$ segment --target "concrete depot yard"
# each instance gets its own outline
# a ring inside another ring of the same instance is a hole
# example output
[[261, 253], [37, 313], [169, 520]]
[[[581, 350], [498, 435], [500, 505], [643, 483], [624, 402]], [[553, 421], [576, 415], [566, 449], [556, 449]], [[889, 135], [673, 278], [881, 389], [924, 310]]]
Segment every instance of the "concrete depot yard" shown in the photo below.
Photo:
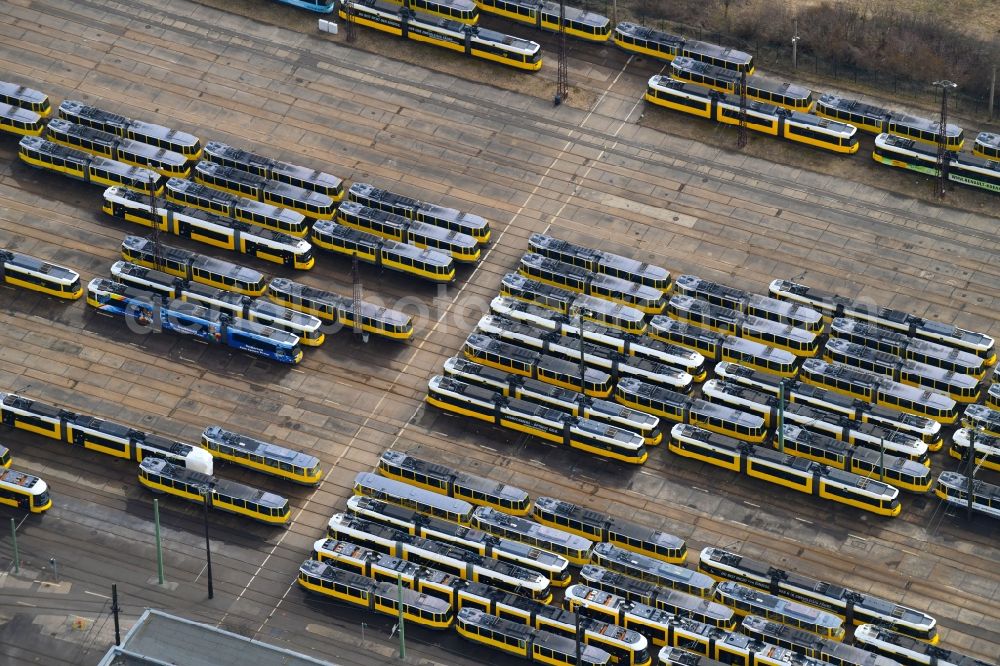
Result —
[[[0, 663], [92, 664], [111, 641], [109, 586], [117, 582], [127, 628], [145, 607], [155, 607], [347, 665], [394, 659], [393, 622], [308, 597], [293, 584], [297, 568], [351, 492], [352, 479], [391, 447], [639, 521], [686, 538], [693, 556], [705, 545], [719, 546], [928, 611], [940, 621], [943, 646], [992, 660], [1000, 651], [1000, 530], [996, 523], [943, 509], [935, 497], [904, 496], [903, 515], [891, 521], [744, 480], [655, 448], [643, 469], [620, 467], [447, 415], [423, 405], [427, 382], [456, 351], [536, 232], [545, 232], [762, 293], [772, 278], [789, 278], [999, 336], [1000, 275], [995, 195], [955, 190], [943, 205], [929, 199], [930, 183], [871, 163], [869, 138], [858, 155], [843, 159], [752, 136], [749, 151], [735, 152], [733, 134], [646, 105], [640, 100], [647, 77], [663, 67], [576, 43], [570, 102], [553, 109], [554, 57], [533, 77], [419, 50], [439, 70], [355, 48], [305, 29], [316, 17], [302, 14], [287, 28], [185, 0], [117, 2], [113, 0], [12, 0], [0, 17], [0, 75], [46, 92], [55, 103], [71, 98], [334, 173], [350, 183], [360, 181], [481, 214], [492, 221], [495, 239], [479, 267], [461, 269], [455, 285], [439, 288], [365, 268], [365, 296], [413, 313], [417, 330], [409, 343], [359, 342], [342, 332], [290, 369], [171, 336], [135, 336], [122, 322], [97, 316], [83, 301], [64, 303], [5, 286], [0, 291], [0, 389], [190, 441], [213, 422], [319, 455], [327, 472], [318, 489], [297, 488], [227, 466], [220, 475], [287, 495], [294, 509], [287, 529], [268, 528], [216, 513], [212, 520], [215, 599], [206, 600], [201, 509], [167, 496], [160, 501], [168, 585], [157, 585], [150, 494], [136, 483], [134, 465], [79, 451], [19, 431], [2, 434], [18, 469], [39, 474], [52, 486], [55, 508], [20, 524], [21, 574], [0, 574]], [[100, 188], [31, 169], [17, 159], [15, 139], [0, 137], [0, 244], [73, 267], [86, 280], [107, 274], [124, 234], [143, 230], [102, 214]], [[414, 663], [470, 664], [502, 660], [456, 638], [407, 627], [408, 659]], [[220, 253], [267, 273], [350, 294], [350, 263], [321, 253], [309, 274]], [[413, 47], [367, 35], [366, 43], [403, 58]], [[944, 450], [932, 456], [935, 470], [956, 468]], [[7, 536], [0, 546], [0, 567], [11, 562]], [[166, 237], [165, 242], [207, 252], [205, 247]], [[510, 23], [494, 27], [531, 36]], [[23, 516], [2, 508], [3, 521]]]

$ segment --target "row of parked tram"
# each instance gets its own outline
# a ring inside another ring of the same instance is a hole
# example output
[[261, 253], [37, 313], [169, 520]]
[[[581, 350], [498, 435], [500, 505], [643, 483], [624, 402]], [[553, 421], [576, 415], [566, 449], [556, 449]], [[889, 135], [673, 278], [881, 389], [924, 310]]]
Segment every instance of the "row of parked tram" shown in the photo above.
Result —
[[[215, 141], [203, 145], [197, 137], [174, 129], [131, 119], [70, 99], [58, 106], [58, 117], [49, 120], [34, 109], [44, 100], [46, 116], [52, 114], [47, 97], [37, 91], [0, 82], [5, 103], [0, 109], [0, 129], [24, 135], [19, 145], [19, 157], [27, 164], [106, 187], [104, 209], [110, 215], [221, 248], [304, 270], [314, 266], [314, 248], [434, 282], [449, 283], [456, 278], [456, 265], [476, 263], [491, 235], [488, 221], [478, 215], [421, 201], [359, 182], [346, 191], [342, 181], [332, 174], [276, 160]], [[35, 117], [31, 131], [20, 131], [10, 123], [20, 123], [26, 113]]]
[[[515, 273], [504, 275], [498, 297], [463, 345], [461, 356], [446, 360], [443, 375], [430, 379], [427, 400], [434, 407], [609, 459], [641, 465], [661, 441], [674, 453], [818, 497], [887, 516], [897, 516], [901, 509], [900, 492], [926, 493], [932, 489], [948, 500], [950, 476], [931, 476], [928, 453], [943, 448], [942, 425], [969, 424], [993, 403], [979, 406], [987, 376], [996, 361], [995, 344], [989, 336], [827, 293], [777, 279], [765, 296], [689, 275], [672, 277], [666, 269], [535, 233]], [[982, 465], [996, 465], [986, 434], [972, 447]], [[706, 364], [714, 360], [717, 378], [707, 382]], [[951, 456], [963, 456], [960, 443], [952, 447]], [[976, 492], [988, 505], [989, 489]]]
[[[608, 17], [567, 6], [564, 19], [566, 35], [593, 42], [611, 41], [627, 52], [663, 60], [670, 65], [669, 74], [651, 77], [644, 99], [655, 105], [737, 126], [745, 115], [747, 129], [837, 153], [855, 153], [859, 148], [859, 131], [877, 135], [873, 158], [882, 164], [938, 176], [937, 146], [944, 143], [950, 181], [992, 191], [1000, 191], [1000, 135], [983, 132], [976, 137], [971, 155], [960, 152], [965, 142], [963, 129], [952, 123], [942, 130], [937, 122], [828, 93], [816, 98], [811, 90], [800, 85], [755, 74], [753, 57], [745, 52], [683, 37], [624, 21], [613, 27]], [[405, 37], [407, 16], [416, 21], [454, 23], [454, 31], [468, 30], [479, 21], [479, 11], [491, 13], [547, 31], [560, 30], [558, 6], [532, 0], [359, 0], [350, 14], [341, 7], [341, 17]], [[488, 57], [473, 51], [467, 39], [446, 37], [438, 31], [419, 30], [409, 37], [462, 52], [475, 56]], [[522, 49], [491, 59], [524, 69], [539, 69], [542, 61], [532, 41], [535, 56], [526, 60]], [[281, 0], [290, 4], [321, 12], [333, 11], [332, 0]], [[749, 103], [741, 110], [738, 96], [743, 88]], [[380, 11], [390, 17], [402, 12], [402, 18], [374, 17]], [[509, 38], [511, 45], [521, 41]]]
[[[652, 664], [658, 647], [660, 663], [673, 663], [671, 648], [683, 647], [686, 653], [729, 664], [879, 666], [940, 663], [967, 666], [988, 666], [940, 646], [936, 619], [924, 612], [715, 547], [704, 547], [694, 570], [685, 567], [686, 545], [677, 537], [550, 497], [529, 498], [526, 492], [503, 482], [477, 476], [400, 451], [388, 450], [380, 458], [375, 473], [359, 472], [345, 513], [336, 513], [299, 572], [298, 583], [306, 591], [396, 617], [401, 612], [406, 621], [434, 631], [452, 628], [475, 643], [544, 663], [576, 663], [574, 641], [578, 625], [586, 664]], [[562, 589], [563, 609], [549, 604], [554, 591]], [[844, 643], [847, 629], [857, 626], [854, 646]]]
[[[287, 481], [311, 486], [319, 483], [322, 473], [319, 459], [309, 454], [212, 425], [205, 428], [197, 444], [190, 444], [165, 437], [107, 419], [74, 411], [13, 393], [0, 393], [0, 423], [9, 428], [53, 440], [62, 444], [138, 463], [139, 483], [154, 490], [198, 502], [204, 501], [204, 492], [210, 491], [212, 504], [218, 509], [274, 524], [284, 523], [291, 517], [287, 498], [252, 487], [213, 476], [217, 465], [231, 464]], [[40, 512], [52, 506], [47, 487], [43, 481], [13, 472], [0, 480], [17, 486], [20, 498], [10, 494], [14, 489], [0, 484], [0, 501]], [[5, 468], [10, 465], [9, 451], [0, 446], [0, 462]]]

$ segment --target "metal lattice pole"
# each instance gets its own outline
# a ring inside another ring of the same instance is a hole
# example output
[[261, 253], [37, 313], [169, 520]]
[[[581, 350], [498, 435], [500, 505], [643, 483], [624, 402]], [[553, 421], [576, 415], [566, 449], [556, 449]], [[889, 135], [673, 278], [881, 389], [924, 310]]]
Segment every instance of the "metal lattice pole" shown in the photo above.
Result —
[[969, 429], [969, 439], [968, 458], [965, 471], [966, 473], [967, 497], [967, 516], [970, 521], [973, 515], [975, 472], [976, 443], [977, 429], [974, 427]]
[[363, 288], [360, 271], [358, 255], [354, 252], [352, 260], [353, 303], [353, 331], [355, 335], [360, 337], [366, 343], [368, 339], [368, 335], [363, 328], [363, 311], [362, 307], [363, 297]]
[[745, 148], [748, 143], [747, 108], [746, 83], [747, 76], [745, 71], [741, 72], [739, 87], [739, 121], [737, 141], [737, 145], [739, 149]]
[[158, 270], [163, 271], [165, 267], [165, 263], [163, 250], [160, 238], [160, 231], [156, 193], [155, 194], [156, 183], [155, 179], [152, 175], [149, 180], [150, 212], [150, 231], [149, 238], [152, 245], [154, 266]]
[[559, 7], [559, 36], [558, 59], [557, 84], [557, 90], [554, 102], [555, 106], [560, 104], [568, 97], [568, 60], [566, 36], [565, 4], [565, 0], [560, 0]]
[[948, 80], [939, 80], [932, 84], [942, 89], [940, 118], [939, 119], [939, 134], [937, 158], [938, 180], [938, 197], [944, 199], [946, 191], [947, 174], [950, 158], [947, 149], [947, 112], [949, 91], [957, 88], [957, 84]]
[[784, 421], [785, 395], [785, 390], [786, 382], [783, 380], [779, 382], [779, 400], [777, 414], [776, 431], [779, 452], [784, 452]]
[[577, 312], [577, 321], [579, 340], [579, 368], [581, 387], [581, 393], [586, 396], [586, 367], [585, 358], [584, 335], [583, 323], [585, 312], [584, 308], [578, 307]]

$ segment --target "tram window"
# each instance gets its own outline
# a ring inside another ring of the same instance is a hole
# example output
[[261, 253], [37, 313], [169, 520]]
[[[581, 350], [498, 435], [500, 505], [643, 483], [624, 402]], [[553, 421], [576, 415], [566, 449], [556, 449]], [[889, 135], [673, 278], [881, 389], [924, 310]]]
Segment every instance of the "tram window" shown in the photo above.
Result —
[[777, 478], [779, 478], [801, 485], [805, 485], [808, 481], [808, 479], [796, 473], [774, 467], [765, 467], [757, 465], [753, 465], [754, 468], [761, 472]]
[[730, 464], [734, 464], [736, 460], [736, 455], [723, 453], [707, 447], [698, 447], [697, 452], [705, 457], [721, 461]]
[[[685, 106], [703, 111], [707, 111], [710, 107], [710, 103], [684, 97], [677, 96], [673, 97], [668, 97], [671, 101], [680, 105]], [[726, 113], [724, 109], [722, 113]]]

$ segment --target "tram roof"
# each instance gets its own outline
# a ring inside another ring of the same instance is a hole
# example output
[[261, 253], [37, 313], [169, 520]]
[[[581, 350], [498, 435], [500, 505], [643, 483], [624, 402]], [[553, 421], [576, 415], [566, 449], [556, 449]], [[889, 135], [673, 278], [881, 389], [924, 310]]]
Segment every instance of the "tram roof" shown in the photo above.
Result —
[[829, 613], [812, 608], [803, 604], [765, 593], [732, 581], [724, 581], [719, 583], [718, 590], [722, 594], [746, 601], [767, 609], [791, 616], [804, 621], [811, 622], [828, 627], [838, 627], [843, 625], [842, 620]]
[[681, 36], [671, 34], [663, 31], [629, 22], [619, 22], [615, 28], [616, 31], [639, 39], [661, 43], [679, 47], [686, 42], [685, 38]]
[[204, 255], [199, 255], [193, 264], [193, 268], [198, 268], [220, 274], [253, 284], [263, 280], [263, 276], [260, 272], [250, 268], [212, 257]]
[[82, 115], [97, 119], [99, 122], [124, 127], [126, 127], [132, 122], [128, 117], [110, 112], [84, 103], [76, 100], [64, 100], [59, 107], [60, 114], [65, 112], [76, 115]]
[[539, 46], [536, 42], [485, 28], [475, 26], [471, 34], [481, 40], [504, 44], [512, 47], [516, 49], [531, 50]]
[[212, 488], [221, 495], [252, 502], [265, 506], [276, 507], [287, 505], [287, 501], [284, 497], [246, 485], [223, 479], [175, 465], [163, 459], [150, 457], [145, 459], [139, 464], [142, 468], [151, 473], [162, 475], [194, 485]]
[[927, 157], [936, 159], [937, 151], [928, 145], [918, 142], [914, 139], [892, 134], [882, 133], [876, 137], [876, 146], [886, 146], [911, 151]]
[[590, 261], [597, 262], [604, 256], [604, 253], [598, 250], [574, 244], [568, 241], [537, 233], [533, 233], [529, 238], [529, 246], [543, 248], [568, 254], [572, 254], [580, 258]]
[[310, 468], [316, 465], [320, 461], [316, 457], [275, 444], [258, 440], [248, 436], [225, 430], [219, 426], [207, 426], [203, 433], [203, 437], [213, 439], [269, 459], [275, 460], [299, 467]]
[[[194, 181], [172, 177], [167, 180], [166, 185], [166, 189], [201, 197], [230, 205], [241, 203], [245, 201], [252, 201], [231, 193], [222, 191]], [[206, 162], [208, 165], [221, 166], [214, 163]]]
[[979, 144], [985, 147], [994, 148], [1000, 148], [1000, 133], [980, 132], [975, 139], [975, 143]]
[[[890, 120], [891, 125], [900, 125], [924, 131], [938, 133], [940, 132], [941, 122], [905, 113], [892, 113]], [[962, 132], [962, 128], [949, 122], [946, 126], [946, 133], [948, 137], [958, 137]]]
[[10, 250], [0, 249], [0, 261], [12, 264], [18, 267], [62, 280], [72, 280], [79, 279], [79, 274], [72, 270], [62, 266], [44, 261], [33, 256]]
[[319, 327], [322, 322], [314, 316], [306, 313], [291, 309], [270, 301], [258, 298], [252, 300], [249, 308], [249, 312], [272, 317], [287, 322], [306, 328]]
[[858, 114], [870, 118], [878, 120], [887, 120], [891, 113], [885, 108], [869, 104], [857, 100], [846, 98], [835, 94], [827, 93], [819, 97], [818, 102], [820, 105], [832, 107], [838, 110]]
[[[973, 484], [973, 489], [975, 498], [988, 501], [993, 505], [1000, 503], [1000, 486], [994, 485], [979, 479], [974, 479]], [[938, 482], [944, 485], [958, 490], [965, 491], [968, 486], [968, 480], [964, 474], [953, 471], [944, 471], [939, 475]]]
[[272, 160], [272, 172], [286, 174], [288, 177], [300, 179], [306, 182], [335, 189], [342, 186], [343, 180], [332, 174], [308, 167], [287, 163], [282, 161]]
[[[605, 16], [591, 11], [569, 6], [565, 6], [565, 15], [566, 19], [591, 25], [600, 26], [609, 24], [609, 19]], [[558, 15], [560, 11], [560, 4], [549, 0], [543, 0], [539, 4], [546, 13]]]
[[338, 211], [341, 213], [353, 214], [365, 219], [374, 221], [393, 226], [397, 228], [404, 229], [408, 226], [410, 219], [406, 217], [384, 210], [367, 206], [355, 201], [345, 201], [340, 204]]
[[37, 103], [43, 102], [47, 99], [47, 95], [39, 91], [16, 83], [4, 81], [0, 81], [0, 94], [27, 100]]
[[472, 513], [478, 519], [528, 534], [535, 534], [543, 536], [547, 539], [566, 544], [570, 548], [576, 548], [582, 550], [586, 550], [592, 547], [592, 543], [589, 539], [530, 521], [526, 519], [513, 516], [488, 507], [477, 507]]
[[[361, 511], [369, 511], [402, 522], [410, 523], [421, 526], [429, 530], [436, 531], [471, 542], [484, 542], [499, 539], [484, 531], [440, 518], [420, 513], [412, 509], [380, 500], [372, 497], [356, 495], [352, 495], [348, 500], [347, 506], [350, 512]], [[368, 516], [358, 516], [363, 521], [368, 521]]]
[[[159, 293], [144, 290], [106, 278], [95, 278], [88, 284], [88, 288], [92, 290], [96, 289], [121, 296], [128, 300], [133, 301], [152, 307], [157, 303], [163, 303], [163, 297]], [[197, 306], [191, 304], [183, 311], [188, 312]]]
[[228, 166], [209, 160], [203, 159], [194, 166], [196, 172], [255, 187], [263, 187], [268, 183], [268, 179], [262, 176], [234, 167]]
[[103, 419], [95, 416], [82, 414], [76, 414], [70, 420], [71, 424], [77, 427], [91, 429], [113, 437], [123, 438], [146, 436], [144, 432], [116, 422]]
[[19, 145], [39, 152], [69, 160], [78, 164], [86, 164], [97, 159], [96, 157], [84, 151], [60, 144], [55, 143], [41, 137], [28, 135], [20, 138]]
[[[595, 543], [594, 553], [602, 556], [608, 560], [633, 567], [674, 580], [695, 581], [705, 586], [711, 585], [712, 578], [704, 574], [685, 567], [671, 564], [658, 559], [629, 550], [608, 542]], [[668, 540], [662, 539], [652, 539], [666, 545], [680, 546], [684, 543], [682, 539], [656, 531], [653, 536], [672, 537]]]
[[685, 40], [684, 45], [684, 51], [697, 52], [713, 58], [724, 59], [733, 62], [749, 63], [753, 60], [750, 54], [737, 49], [708, 42], [693, 40]]
[[548, 297], [555, 297], [567, 303], [571, 303], [579, 295], [575, 293], [563, 288], [553, 286], [525, 276], [518, 273], [506, 273], [502, 279], [502, 283], [514, 289], [523, 289], [542, 294]]
[[471, 384], [447, 376], [435, 375], [429, 381], [429, 388], [432, 390], [437, 390], [454, 392], [470, 399], [488, 403], [492, 405], [501, 394], [483, 387]]
[[528, 496], [526, 492], [520, 489], [498, 481], [470, 474], [436, 463], [417, 458], [406, 452], [391, 450], [387, 450], [380, 456], [387, 464], [415, 471], [419, 471], [433, 477], [444, 480], [452, 480], [457, 485], [484, 492], [492, 495], [517, 501], [526, 500]]
[[13, 105], [0, 102], [0, 116], [32, 125], [40, 120], [41, 116], [36, 112]]
[[352, 197], [356, 196], [374, 200], [397, 206], [415, 209], [420, 202], [416, 199], [392, 192], [388, 190], [378, 188], [373, 185], [367, 183], [355, 182], [350, 187], [348, 191], [348, 196]]
[[[796, 110], [789, 111], [786, 109], [781, 109], [777, 112], [783, 114], [792, 121], [809, 126], [822, 128], [837, 132], [845, 133], [853, 135], [857, 132], [857, 128], [851, 124], [828, 118], [822, 117]], [[792, 84], [781, 84], [790, 88]]]
[[32, 475], [9, 468], [0, 468], [0, 482], [9, 486], [15, 486], [30, 489], [42, 480]]
[[675, 283], [678, 288], [682, 288], [705, 292], [705, 293], [722, 295], [735, 300], [741, 300], [749, 296], [750, 292], [716, 282], [707, 280], [691, 274], [683, 274], [675, 277]]
[[383, 493], [407, 501], [415, 501], [432, 505], [447, 511], [463, 515], [469, 514], [473, 508], [471, 504], [463, 500], [456, 499], [369, 472], [359, 472], [355, 478], [355, 485], [361, 485], [372, 489], [379, 494]]
[[580, 575], [582, 581], [592, 581], [605, 583], [618, 589], [627, 590], [630, 595], [640, 595], [648, 597], [653, 595], [662, 596], [658, 593], [666, 591], [654, 583], [636, 578], [614, 571], [609, 570], [602, 566], [593, 564], [586, 564], [581, 567]]
[[153, 269], [124, 260], [118, 260], [111, 265], [111, 273], [116, 276], [121, 275], [125, 275], [143, 279], [167, 287], [173, 288], [178, 282], [182, 282], [182, 279], [155, 269]]
[[280, 181], [268, 179], [265, 184], [265, 190], [269, 193], [280, 196], [291, 198], [296, 198], [303, 202], [322, 207], [329, 207], [333, 205], [334, 201], [329, 195]]
[[122, 140], [118, 135], [92, 127], [76, 123], [66, 119], [57, 117], [50, 120], [47, 124], [46, 131], [49, 132], [56, 131], [107, 144], [115, 144]]
[[618, 380], [617, 384], [617, 388], [628, 393], [657, 400], [676, 408], [682, 408], [691, 405], [691, 399], [687, 396], [681, 393], [659, 386], [644, 382], [638, 379], [630, 377], [623, 377]]
[[[169, 261], [174, 261], [185, 265], [194, 258], [202, 256], [195, 252], [171, 245], [165, 245], [161, 243], [160, 248], [163, 257]], [[139, 252], [153, 254], [153, 241], [141, 236], [126, 235], [122, 240], [122, 247]]]
[[271, 167], [276, 163], [272, 159], [217, 141], [207, 141], [204, 147], [204, 154], [211, 156], [216, 156], [220, 158], [260, 167], [267, 168]]
[[695, 337], [699, 339], [711, 341], [713, 343], [717, 343], [723, 340], [728, 336], [685, 322], [680, 321], [669, 317], [665, 315], [654, 315], [650, 321], [650, 325], [655, 328], [670, 332], [674, 332], [680, 335]]

